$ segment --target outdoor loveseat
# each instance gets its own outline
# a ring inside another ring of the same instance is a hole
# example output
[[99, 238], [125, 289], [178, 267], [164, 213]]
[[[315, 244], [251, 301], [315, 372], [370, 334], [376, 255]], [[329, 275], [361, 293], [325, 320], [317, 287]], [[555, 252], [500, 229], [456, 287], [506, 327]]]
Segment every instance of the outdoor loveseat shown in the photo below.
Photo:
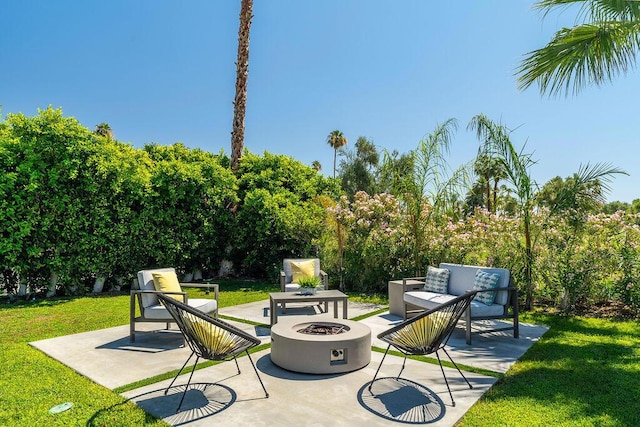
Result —
[[[424, 283], [423, 289], [403, 293], [404, 311], [404, 318], [419, 312], [432, 309], [439, 305], [450, 301], [472, 290], [479, 290], [464, 316], [466, 323], [466, 343], [471, 345], [471, 334], [472, 322], [480, 320], [509, 319], [513, 324], [505, 327], [478, 330], [475, 332], [493, 332], [502, 330], [513, 329], [514, 338], [519, 338], [518, 307], [518, 293], [509, 270], [500, 268], [441, 263], [438, 268], [429, 267], [426, 277], [404, 278], [403, 283], [409, 280], [420, 281]], [[497, 274], [496, 284], [490, 282], [495, 279]]]

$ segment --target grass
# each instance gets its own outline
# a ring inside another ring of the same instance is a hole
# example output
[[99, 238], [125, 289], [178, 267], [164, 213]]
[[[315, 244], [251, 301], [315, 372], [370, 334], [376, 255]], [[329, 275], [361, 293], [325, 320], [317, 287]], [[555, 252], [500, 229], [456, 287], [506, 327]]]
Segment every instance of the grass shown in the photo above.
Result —
[[573, 318], [533, 313], [524, 316], [524, 321], [547, 325], [551, 328], [466, 415], [461, 424], [465, 426], [486, 426], [490, 425], [513, 426], [636, 426], [640, 425], [640, 326], [637, 321], [620, 321], [578, 317]]
[[[552, 328], [504, 375], [498, 375], [498, 383], [459, 421], [462, 426], [544, 426], [548, 425], [581, 426], [640, 426], [640, 326], [638, 322], [583, 318], [570, 318], [539, 313], [524, 313], [521, 321], [548, 325]], [[118, 394], [94, 383], [28, 345], [32, 341], [127, 324], [129, 295], [69, 298], [0, 304], [0, 363], [3, 369], [0, 381], [0, 426], [48, 426], [162, 426], [166, 424], [141, 410]], [[258, 282], [220, 281], [220, 303], [222, 307], [265, 299], [268, 292], [278, 290], [278, 286]], [[172, 372], [123, 387], [117, 391], [128, 390], [174, 376]], [[68, 401], [74, 402], [74, 409], [55, 415], [47, 413], [52, 406]], [[350, 299], [380, 303], [386, 301], [379, 295], [371, 301], [364, 296], [350, 295]], [[199, 297], [201, 290], [189, 290], [190, 295]], [[497, 376], [491, 371], [482, 373]], [[199, 368], [208, 366], [206, 361]]]

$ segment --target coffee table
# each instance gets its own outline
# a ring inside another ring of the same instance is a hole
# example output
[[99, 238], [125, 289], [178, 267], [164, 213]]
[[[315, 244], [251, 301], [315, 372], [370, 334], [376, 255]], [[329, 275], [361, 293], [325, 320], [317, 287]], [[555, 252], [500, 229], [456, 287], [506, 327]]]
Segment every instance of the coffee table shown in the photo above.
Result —
[[342, 301], [342, 315], [345, 320], [347, 317], [347, 295], [338, 290], [325, 290], [323, 291], [317, 291], [316, 294], [308, 295], [304, 295], [294, 292], [278, 292], [270, 293], [270, 321], [273, 326], [277, 321], [277, 306], [281, 303], [301, 303], [312, 302], [325, 303], [325, 312], [328, 307], [328, 302], [334, 302], [334, 318], [338, 318], [338, 301]]

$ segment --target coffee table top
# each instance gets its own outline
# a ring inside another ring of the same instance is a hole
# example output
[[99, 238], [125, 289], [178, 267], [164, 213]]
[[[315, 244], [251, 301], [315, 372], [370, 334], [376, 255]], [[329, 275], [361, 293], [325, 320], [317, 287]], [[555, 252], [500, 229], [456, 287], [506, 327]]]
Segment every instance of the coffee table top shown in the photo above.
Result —
[[325, 290], [321, 291], [317, 291], [316, 294], [302, 295], [295, 292], [277, 292], [269, 293], [270, 299], [274, 301], [284, 302], [297, 301], [303, 301], [307, 300], [312, 301], [329, 301], [346, 299], [349, 296], [338, 290]]

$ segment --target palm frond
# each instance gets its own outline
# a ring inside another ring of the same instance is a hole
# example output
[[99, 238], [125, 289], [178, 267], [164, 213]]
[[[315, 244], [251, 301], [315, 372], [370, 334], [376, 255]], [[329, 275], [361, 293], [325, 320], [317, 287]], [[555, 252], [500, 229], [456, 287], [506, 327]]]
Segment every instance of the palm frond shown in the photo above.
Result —
[[414, 180], [422, 196], [426, 195], [429, 190], [431, 190], [431, 196], [437, 193], [442, 182], [448, 174], [449, 168], [445, 155], [449, 153], [452, 137], [458, 126], [456, 118], [450, 118], [442, 124], [437, 126], [434, 131], [421, 141], [414, 153]]
[[533, 5], [533, 9], [543, 12], [543, 18], [555, 9], [566, 9], [575, 6], [579, 6], [580, 10], [577, 16], [577, 22], [584, 23], [590, 21], [605, 21], [610, 20], [631, 21], [640, 19], [640, 3], [636, 0], [540, 0]]
[[629, 175], [627, 172], [619, 168], [613, 166], [607, 163], [597, 163], [592, 165], [588, 163], [585, 165], [580, 165], [578, 172], [576, 175], [577, 181], [582, 185], [586, 185], [598, 181], [604, 191], [609, 192], [611, 189], [609, 185], [615, 175], [621, 174], [622, 175]]
[[566, 209], [575, 208], [580, 204], [580, 200], [589, 200], [604, 203], [605, 196], [610, 190], [609, 184], [616, 174], [629, 175], [624, 170], [614, 167], [609, 164], [598, 163], [593, 165], [588, 164], [584, 165], [580, 165], [578, 172], [573, 175], [574, 176], [567, 180], [567, 185], [563, 187], [550, 211], [550, 215], [554, 215]]
[[620, 74], [625, 74], [635, 65], [636, 53], [640, 48], [640, 21], [620, 21], [610, 20], [581, 25], [571, 28], [564, 28], [558, 31], [550, 42], [543, 48], [527, 53], [516, 72], [519, 89], [524, 90], [537, 81], [542, 94], [556, 95], [562, 92], [576, 94], [588, 84], [600, 85]]

